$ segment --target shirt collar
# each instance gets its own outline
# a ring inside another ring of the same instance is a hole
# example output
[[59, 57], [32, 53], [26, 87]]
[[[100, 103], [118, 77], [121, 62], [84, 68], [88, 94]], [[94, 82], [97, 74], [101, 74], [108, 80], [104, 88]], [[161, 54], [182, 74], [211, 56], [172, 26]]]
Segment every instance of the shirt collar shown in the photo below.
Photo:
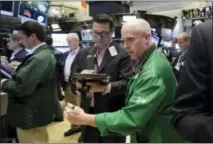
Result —
[[14, 55], [18, 53], [21, 49], [21, 48], [14, 51], [13, 52]]
[[30, 54], [34, 53], [38, 48], [46, 44], [44, 43], [46, 42], [43, 42], [39, 44], [32, 48], [32, 51], [31, 49]]
[[78, 47], [77, 49], [73, 50], [70, 51], [70, 53], [74, 52], [75, 54], [78, 53], [78, 52], [80, 48]]
[[108, 44], [109, 45], [105, 47], [107, 48], [100, 48], [96, 46], [96, 45], [95, 43], [96, 51], [97, 54], [103, 53], [113, 44], [113, 40], [110, 40], [112, 41]]
[[149, 57], [156, 48], [156, 45], [154, 44], [152, 44], [149, 49], [146, 50], [141, 58], [138, 60], [136, 64], [136, 69], [138, 70], [142, 68], [140, 67], [144, 67], [143, 66]]

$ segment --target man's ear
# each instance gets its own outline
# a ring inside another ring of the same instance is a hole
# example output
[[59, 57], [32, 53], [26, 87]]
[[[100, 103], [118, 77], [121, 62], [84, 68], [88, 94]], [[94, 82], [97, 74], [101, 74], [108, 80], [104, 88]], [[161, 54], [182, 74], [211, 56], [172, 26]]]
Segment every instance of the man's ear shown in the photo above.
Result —
[[32, 34], [31, 35], [32, 38], [36, 38], [36, 34], [34, 33]]

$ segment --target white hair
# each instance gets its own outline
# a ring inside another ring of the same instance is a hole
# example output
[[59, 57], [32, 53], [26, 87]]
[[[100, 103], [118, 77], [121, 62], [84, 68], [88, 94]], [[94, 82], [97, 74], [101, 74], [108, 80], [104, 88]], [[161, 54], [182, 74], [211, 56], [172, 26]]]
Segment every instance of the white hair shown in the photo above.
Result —
[[183, 39], [184, 41], [188, 41], [189, 39], [189, 37], [187, 33], [185, 32], [181, 33], [176, 37], [179, 39]]
[[75, 33], [69, 33], [66, 38], [68, 39], [66, 40], [70, 40], [74, 39], [78, 41], [79, 41], [79, 36]]
[[128, 21], [123, 25], [122, 29], [126, 29], [124, 30], [128, 29], [128, 30], [130, 29], [135, 31], [136, 32], [140, 32], [145, 33], [143, 32], [147, 33], [151, 33], [151, 29], [150, 25], [146, 20], [142, 19], [133, 19], [135, 20]]

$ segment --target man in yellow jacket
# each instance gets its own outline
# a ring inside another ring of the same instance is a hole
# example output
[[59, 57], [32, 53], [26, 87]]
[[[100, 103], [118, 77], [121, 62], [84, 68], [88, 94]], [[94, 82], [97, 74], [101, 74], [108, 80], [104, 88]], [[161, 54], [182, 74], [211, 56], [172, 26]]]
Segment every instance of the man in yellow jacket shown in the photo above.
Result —
[[[156, 50], [156, 46], [152, 44], [151, 37], [151, 29], [149, 24], [144, 19], [139, 19], [125, 23], [121, 31], [124, 44], [124, 46], [128, 51], [132, 59], [137, 61], [137, 63], [134, 76], [129, 81], [126, 98], [126, 105], [121, 109], [115, 112], [102, 113], [95, 115], [87, 114], [79, 107], [69, 104], [67, 106], [65, 110], [65, 114], [70, 122], [75, 124], [86, 125], [97, 127], [102, 135], [105, 136], [111, 134], [131, 135], [132, 142], [142, 142], [140, 138], [145, 134], [148, 138], [149, 142], [156, 143], [184, 142], [173, 128], [170, 122], [172, 114], [172, 110], [171, 107], [174, 100], [176, 89], [176, 81], [170, 65], [164, 56]], [[95, 84], [90, 87], [91, 88], [95, 87]]]

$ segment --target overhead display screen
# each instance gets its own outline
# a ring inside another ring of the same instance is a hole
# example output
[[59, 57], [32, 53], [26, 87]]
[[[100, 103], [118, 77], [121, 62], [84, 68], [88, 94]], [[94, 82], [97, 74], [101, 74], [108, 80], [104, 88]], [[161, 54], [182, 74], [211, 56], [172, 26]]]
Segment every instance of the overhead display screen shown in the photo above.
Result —
[[85, 30], [81, 30], [81, 35], [82, 41], [92, 41], [93, 40], [92, 33], [92, 29], [87, 29]]
[[0, 14], [4, 15], [13, 16], [14, 6], [14, 2], [12, 1], [0, 1]]
[[19, 19], [20, 17], [22, 21], [33, 20], [37, 21], [42, 25], [47, 25], [48, 12], [49, 6], [49, 1], [21, 1], [20, 4], [18, 15]]
[[160, 39], [158, 39], [160, 38], [155, 35], [152, 35], [151, 38], [153, 43], [157, 46], [158, 46], [159, 42]]

